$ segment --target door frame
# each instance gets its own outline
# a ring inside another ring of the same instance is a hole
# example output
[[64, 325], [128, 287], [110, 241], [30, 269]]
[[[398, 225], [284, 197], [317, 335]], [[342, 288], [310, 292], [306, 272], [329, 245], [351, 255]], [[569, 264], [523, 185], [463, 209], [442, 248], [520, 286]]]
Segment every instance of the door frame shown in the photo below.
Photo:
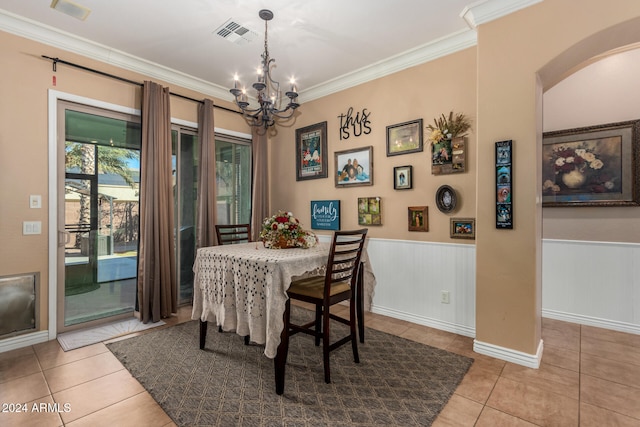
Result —
[[[58, 298], [59, 271], [58, 258], [59, 243], [64, 244], [65, 234], [58, 231], [59, 210], [58, 203], [60, 178], [64, 179], [64, 156], [60, 156], [60, 150], [64, 150], [64, 145], [58, 143], [58, 107], [59, 101], [66, 101], [90, 107], [94, 107], [121, 113], [140, 116], [140, 110], [59, 91], [52, 89], [48, 89], [48, 189], [49, 193], [48, 202], [48, 235], [49, 239], [48, 254], [48, 340], [56, 339], [59, 324], [57, 304]], [[86, 327], [92, 322], [80, 324]]]

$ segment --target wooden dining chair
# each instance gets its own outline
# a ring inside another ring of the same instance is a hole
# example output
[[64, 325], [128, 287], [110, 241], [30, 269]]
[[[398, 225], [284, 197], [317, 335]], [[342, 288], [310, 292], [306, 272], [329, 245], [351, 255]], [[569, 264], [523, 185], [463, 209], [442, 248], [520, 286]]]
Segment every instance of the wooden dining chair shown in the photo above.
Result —
[[[351, 341], [354, 362], [359, 363], [357, 344], [356, 319], [357, 302], [355, 296], [361, 257], [368, 229], [350, 231], [338, 231], [334, 232], [325, 274], [320, 276], [313, 276], [293, 281], [287, 291], [289, 297], [285, 307], [284, 321], [287, 335], [285, 339], [287, 348], [289, 337], [300, 332], [314, 336], [316, 345], [323, 344], [323, 358], [325, 382], [330, 384], [330, 352]], [[316, 308], [315, 320], [302, 325], [291, 324], [291, 303], [292, 299], [314, 304]], [[349, 335], [330, 343], [330, 320], [334, 320], [349, 326]], [[349, 315], [348, 319], [330, 313], [330, 307], [336, 303], [349, 300]], [[283, 362], [286, 363], [286, 355]]]
[[215, 226], [217, 240], [219, 245], [251, 242], [252, 241], [250, 224], [234, 224], [224, 225], [220, 224]]
[[[219, 224], [215, 226], [216, 234], [218, 245], [223, 245], [241, 243], [247, 243], [252, 241], [251, 236], [251, 228], [250, 224]], [[248, 335], [244, 337], [244, 345], [248, 345], [250, 341], [250, 337]], [[222, 326], [218, 326], [218, 332], [223, 332]], [[206, 338], [206, 324], [204, 327], [204, 335]], [[201, 340], [203, 335], [201, 331]]]

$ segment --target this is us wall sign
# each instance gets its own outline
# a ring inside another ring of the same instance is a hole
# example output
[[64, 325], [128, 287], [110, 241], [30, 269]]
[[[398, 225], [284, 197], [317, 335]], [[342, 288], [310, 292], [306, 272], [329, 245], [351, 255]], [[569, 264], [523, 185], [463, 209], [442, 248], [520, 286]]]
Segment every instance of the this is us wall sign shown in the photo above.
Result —
[[365, 108], [360, 111], [354, 113], [353, 107], [350, 107], [346, 114], [341, 114], [337, 117], [340, 119], [340, 140], [344, 140], [349, 139], [350, 136], [358, 137], [362, 135], [366, 135], [370, 133], [371, 129], [369, 117], [371, 113]]

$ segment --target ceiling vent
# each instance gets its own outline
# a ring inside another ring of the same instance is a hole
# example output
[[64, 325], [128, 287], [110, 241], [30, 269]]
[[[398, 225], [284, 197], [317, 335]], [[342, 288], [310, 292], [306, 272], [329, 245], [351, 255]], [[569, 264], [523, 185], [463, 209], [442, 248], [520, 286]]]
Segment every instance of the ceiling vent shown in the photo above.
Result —
[[215, 30], [214, 33], [219, 36], [229, 41], [239, 45], [244, 45], [252, 41], [258, 37], [258, 33], [245, 27], [231, 19], [230, 19]]

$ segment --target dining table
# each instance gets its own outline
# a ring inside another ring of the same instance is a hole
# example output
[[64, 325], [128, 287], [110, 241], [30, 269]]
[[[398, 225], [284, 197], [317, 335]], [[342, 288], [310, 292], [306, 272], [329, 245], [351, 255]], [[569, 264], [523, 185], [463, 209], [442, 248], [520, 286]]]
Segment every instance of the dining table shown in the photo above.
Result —
[[[235, 331], [238, 335], [250, 337], [250, 341], [264, 346], [264, 356], [275, 360], [276, 394], [282, 394], [284, 386], [284, 367], [280, 372], [278, 368], [282, 357], [285, 361], [287, 348], [282, 348], [285, 306], [288, 297], [286, 292], [293, 279], [314, 274], [324, 274], [331, 246], [329, 242], [320, 242], [311, 248], [295, 248], [279, 249], [267, 248], [260, 242], [245, 243], [198, 248], [194, 265], [194, 288], [192, 320], [200, 320], [200, 348], [204, 348], [206, 338], [207, 322], [214, 322], [224, 331]], [[358, 325], [361, 342], [364, 338], [363, 312], [365, 304], [369, 306], [375, 279], [364, 250], [354, 297], [357, 301]]]

